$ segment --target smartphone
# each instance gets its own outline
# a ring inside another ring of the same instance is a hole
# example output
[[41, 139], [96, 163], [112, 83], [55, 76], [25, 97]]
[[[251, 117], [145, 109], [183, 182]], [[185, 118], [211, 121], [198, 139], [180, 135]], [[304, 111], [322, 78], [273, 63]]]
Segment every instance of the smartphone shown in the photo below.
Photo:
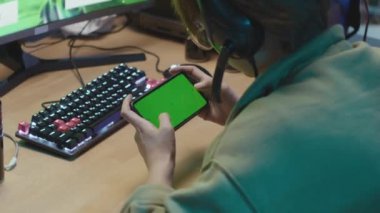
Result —
[[164, 112], [168, 113], [174, 129], [177, 129], [199, 113], [208, 103], [206, 98], [195, 88], [193, 83], [190, 78], [183, 73], [178, 73], [151, 90], [131, 103], [131, 109], [147, 120], [151, 122], [154, 126], [159, 127], [159, 115]]

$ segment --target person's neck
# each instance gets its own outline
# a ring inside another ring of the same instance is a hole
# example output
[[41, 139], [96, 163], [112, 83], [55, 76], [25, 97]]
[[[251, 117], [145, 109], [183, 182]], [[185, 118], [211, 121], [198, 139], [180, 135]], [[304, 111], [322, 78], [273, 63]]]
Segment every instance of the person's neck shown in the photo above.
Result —
[[[272, 36], [267, 35], [263, 45], [261, 49], [255, 54], [255, 62], [258, 69], [258, 76], [265, 72], [267, 68], [271, 65], [275, 63], [280, 59], [288, 55], [283, 49], [284, 49], [279, 41]], [[242, 71], [246, 75], [251, 77], [255, 77], [254, 74], [254, 69], [250, 61], [243, 59], [236, 59], [230, 58], [228, 63], [236, 69]]]
[[289, 55], [289, 53], [285, 51], [280, 41], [274, 37], [269, 34], [267, 34], [263, 45], [261, 49], [259, 50], [255, 56], [256, 63], [258, 70], [259, 75], [265, 72], [266, 72], [267, 68], [273, 64], [277, 62], [282, 58], [288, 55]]

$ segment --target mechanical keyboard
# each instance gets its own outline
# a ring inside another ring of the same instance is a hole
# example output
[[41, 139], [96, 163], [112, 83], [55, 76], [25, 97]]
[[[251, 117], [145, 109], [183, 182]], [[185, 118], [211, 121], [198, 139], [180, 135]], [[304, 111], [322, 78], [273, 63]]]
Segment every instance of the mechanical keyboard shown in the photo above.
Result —
[[83, 86], [69, 93], [58, 101], [46, 107], [32, 116], [30, 122], [20, 122], [16, 136], [26, 141], [26, 143], [37, 146], [51, 153], [57, 154], [65, 158], [75, 158], [127, 123], [121, 117], [120, 112], [123, 100], [128, 94], [132, 94], [133, 99], [142, 95], [149, 89], [149, 85], [145, 72], [125, 64], [120, 64], [112, 69]]

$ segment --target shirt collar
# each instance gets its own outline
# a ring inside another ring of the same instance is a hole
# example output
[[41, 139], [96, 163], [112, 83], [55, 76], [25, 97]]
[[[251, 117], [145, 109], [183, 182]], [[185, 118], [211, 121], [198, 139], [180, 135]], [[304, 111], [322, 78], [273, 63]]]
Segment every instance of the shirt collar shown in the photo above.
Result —
[[269, 67], [268, 70], [261, 75], [250, 85], [236, 105], [234, 107], [228, 119], [228, 123], [234, 119], [249, 103], [259, 98], [267, 95], [291, 79], [295, 75], [317, 58], [321, 56], [332, 45], [344, 39], [344, 35], [343, 28], [339, 25], [337, 25], [332, 27], [311, 41], [294, 53]]

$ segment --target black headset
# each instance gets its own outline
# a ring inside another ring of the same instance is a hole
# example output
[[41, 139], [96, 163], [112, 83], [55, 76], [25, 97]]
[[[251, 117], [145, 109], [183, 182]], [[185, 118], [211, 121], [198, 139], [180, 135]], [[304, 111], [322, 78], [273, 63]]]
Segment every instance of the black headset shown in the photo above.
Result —
[[358, 32], [362, 21], [361, 7], [362, 5], [364, 10], [365, 10], [363, 19], [364, 23], [364, 28], [363, 41], [367, 41], [367, 36], [369, 25], [370, 20], [369, 7], [367, 0], [339, 0], [343, 9], [343, 15], [344, 17], [342, 18], [343, 22], [342, 24], [344, 28], [345, 32], [346, 39], [350, 38]]
[[346, 38], [348, 39], [358, 32], [358, 31], [360, 27], [361, 18], [360, 13], [360, 1], [362, 0], [337, 0], [340, 5], [343, 13], [343, 17], [341, 17], [341, 23], [344, 29]]
[[[217, 102], [221, 102], [220, 94], [221, 84], [225, 68], [229, 58], [236, 58], [247, 59], [251, 64], [255, 72], [255, 76], [258, 76], [254, 55], [260, 49], [264, 42], [265, 32], [263, 26], [257, 21], [247, 16], [236, 9], [236, 6], [231, 3], [231, 0], [197, 0], [197, 2], [200, 12], [201, 17], [208, 42], [219, 54], [213, 80], [213, 96]], [[342, 5], [344, 13], [342, 18], [343, 22], [342, 24], [345, 30], [346, 38], [349, 38], [357, 32], [360, 26], [360, 0], [336, 0]], [[350, 32], [349, 28], [353, 28], [353, 31]], [[364, 40], [367, 37], [365, 32]], [[367, 22], [366, 32], [368, 27], [368, 23]]]
[[255, 20], [246, 16], [236, 9], [236, 7], [229, 0], [197, 0], [198, 7], [199, 7], [202, 20], [204, 22], [206, 34], [208, 41], [215, 50], [219, 52], [219, 56], [213, 79], [213, 95], [216, 101], [221, 102], [220, 93], [221, 83], [226, 65], [229, 57], [243, 59], [247, 59], [252, 65], [257, 77], [257, 70], [254, 58], [255, 53], [260, 49], [264, 41], [264, 30], [261, 24]]

